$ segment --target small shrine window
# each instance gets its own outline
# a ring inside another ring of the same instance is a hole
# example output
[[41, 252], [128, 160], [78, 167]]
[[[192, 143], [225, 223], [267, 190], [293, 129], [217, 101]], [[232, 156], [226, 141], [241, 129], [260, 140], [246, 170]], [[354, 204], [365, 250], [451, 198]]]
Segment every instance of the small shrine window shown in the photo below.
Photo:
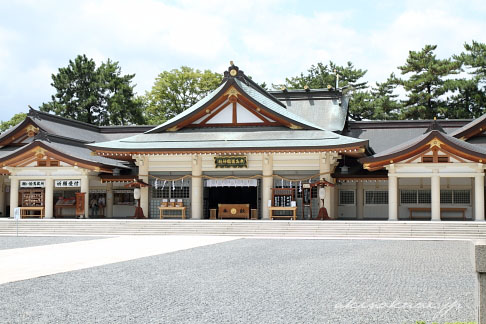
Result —
[[439, 156], [438, 159], [438, 163], [448, 163], [449, 161], [449, 157], [447, 156]]

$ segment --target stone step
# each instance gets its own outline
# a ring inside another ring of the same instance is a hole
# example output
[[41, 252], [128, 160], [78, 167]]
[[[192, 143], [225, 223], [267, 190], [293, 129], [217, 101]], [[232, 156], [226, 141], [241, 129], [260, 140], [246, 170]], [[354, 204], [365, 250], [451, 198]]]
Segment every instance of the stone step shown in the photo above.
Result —
[[[230, 220], [99, 220], [51, 219], [47, 220], [29, 219], [19, 221], [19, 234], [24, 235], [101, 235], [105, 236], [116, 235], [224, 235], [258, 237], [295, 237], [378, 238], [486, 238], [486, 223], [474, 222], [427, 222], [349, 221], [290, 221], [286, 220], [272, 221]], [[0, 219], [0, 235], [16, 235], [17, 221], [9, 219]]]

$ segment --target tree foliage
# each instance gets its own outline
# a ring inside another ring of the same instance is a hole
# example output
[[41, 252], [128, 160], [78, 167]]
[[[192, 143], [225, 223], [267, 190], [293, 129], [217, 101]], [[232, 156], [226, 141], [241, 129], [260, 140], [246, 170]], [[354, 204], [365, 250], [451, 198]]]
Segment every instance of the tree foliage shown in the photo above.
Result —
[[219, 86], [222, 80], [222, 75], [208, 70], [202, 71], [188, 67], [183, 66], [179, 69], [174, 69], [170, 71], [164, 71], [159, 74], [150, 92], [147, 92], [145, 98], [147, 102], [147, 107], [145, 111], [146, 120], [151, 124], [160, 124], [182, 112], [196, 103]]
[[142, 100], [135, 97], [134, 87], [131, 83], [135, 74], [122, 75], [120, 66], [115, 62], [109, 59], [97, 68], [95, 62], [84, 55], [78, 55], [74, 61], [70, 60], [68, 66], [59, 69], [58, 73], [52, 75], [52, 86], [56, 89], [56, 93], [51, 98], [51, 102], [41, 104], [40, 111], [53, 112], [57, 115], [96, 125], [112, 125], [139, 124], [144, 122], [142, 112]]
[[447, 104], [442, 96], [448, 91], [448, 87], [445, 81], [445, 77], [459, 73], [460, 63], [449, 59], [438, 59], [434, 53], [437, 47], [436, 45], [427, 45], [420, 51], [410, 51], [405, 65], [398, 67], [402, 75], [409, 75], [408, 79], [397, 79], [398, 84], [402, 85], [407, 92], [407, 100], [404, 101], [404, 106], [403, 117], [413, 119], [432, 119], [437, 116], [444, 117], [449, 117]]
[[449, 96], [448, 100], [451, 110], [455, 114], [450, 118], [476, 118], [485, 113], [486, 109], [486, 44], [474, 41], [470, 44], [464, 43], [465, 52], [458, 55], [454, 55], [453, 58], [462, 65], [461, 71], [466, 72], [470, 76], [448, 81], [449, 90], [453, 93]]
[[[347, 62], [347, 66], [339, 66], [331, 61], [327, 65], [320, 63], [311, 66], [305, 74], [303, 73], [296, 77], [286, 78], [285, 82], [285, 86], [290, 89], [302, 89], [306, 86], [313, 88], [334, 88], [339, 75], [339, 81], [338, 88], [347, 87], [351, 97], [349, 108], [350, 115], [353, 119], [358, 120], [369, 118], [373, 115], [373, 108], [370, 103], [370, 93], [364, 90], [368, 84], [360, 79], [366, 74], [367, 70], [358, 69], [354, 67], [353, 63]], [[275, 88], [279, 87], [274, 85]]]
[[351, 62], [347, 62], [347, 66], [339, 66], [330, 61], [328, 65], [324, 65], [323, 63], [317, 63], [316, 65], [312, 65], [308, 70], [306, 74], [302, 73], [298, 76], [289, 78], [286, 77], [285, 86], [290, 89], [303, 89], [306, 85], [312, 88], [325, 88], [329, 86], [335, 87], [336, 81], [336, 74], [339, 75], [339, 87], [351, 86], [355, 89], [362, 89], [366, 87], [366, 82], [358, 81], [366, 74], [367, 70], [356, 69]]
[[378, 83], [370, 89], [356, 92], [351, 96], [350, 105], [353, 108], [349, 110], [350, 117], [354, 120], [361, 120], [365, 119], [376, 120], [384, 120], [397, 119], [402, 108], [402, 104], [397, 100], [398, 95], [394, 93], [396, 86], [396, 76], [392, 73], [386, 81], [382, 83]]
[[[477, 118], [486, 112], [486, 44], [474, 41], [464, 44], [465, 51], [458, 55], [454, 55], [450, 58], [441, 59], [437, 58], [435, 52], [437, 45], [426, 45], [419, 51], [410, 51], [405, 64], [398, 67], [401, 75], [397, 77], [392, 73], [385, 82], [377, 83], [373, 86], [368, 86], [361, 78], [365, 75], [366, 70], [356, 69], [350, 61], [345, 67], [338, 66], [332, 62], [327, 65], [320, 63], [311, 66], [306, 73], [302, 73], [298, 76], [286, 79], [284, 85], [290, 89], [303, 89], [306, 85], [312, 88], [325, 88], [329, 86], [333, 88], [336, 82], [336, 71], [340, 77], [339, 86], [349, 93], [350, 97], [349, 110], [349, 115], [353, 120], [374, 119], [431, 119], [435, 117], [448, 118]], [[403, 89], [403, 95], [400, 101], [397, 94]]]
[[23, 121], [27, 116], [27, 114], [25, 113], [16, 113], [11, 119], [7, 121], [1, 121], [0, 124], [0, 133], [3, 132], [11, 127], [16, 125]]

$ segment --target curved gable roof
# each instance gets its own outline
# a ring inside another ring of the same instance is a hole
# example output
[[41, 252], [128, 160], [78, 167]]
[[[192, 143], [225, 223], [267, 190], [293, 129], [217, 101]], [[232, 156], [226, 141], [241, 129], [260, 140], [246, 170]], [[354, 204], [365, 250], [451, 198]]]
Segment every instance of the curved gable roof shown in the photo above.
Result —
[[466, 140], [472, 137], [485, 131], [486, 129], [486, 114], [485, 114], [480, 117], [474, 120], [460, 128], [451, 133], [450, 135], [461, 139], [466, 139]]
[[231, 87], [235, 88], [250, 101], [269, 114], [276, 117], [284, 121], [287, 127], [292, 128], [315, 130], [322, 130], [322, 128], [287, 110], [284, 104], [244, 75], [243, 71], [239, 70], [237, 66], [230, 66], [229, 70], [225, 72], [225, 77], [221, 85], [207, 96], [188, 109], [162, 124], [144, 133], [158, 133], [166, 131], [171, 131], [178, 130], [184, 127], [184, 123], [193, 118], [199, 114], [212, 104], [223, 98], [223, 96], [230, 97], [226, 93]]
[[424, 134], [397, 146], [369, 157], [365, 157], [358, 160], [364, 165], [366, 169], [378, 169], [390, 164], [392, 164], [415, 156], [423, 152], [432, 147], [431, 142], [435, 139], [454, 150], [457, 155], [469, 159], [473, 159], [477, 161], [486, 163], [486, 149], [474, 145], [446, 134], [438, 130], [434, 129]]
[[80, 166], [95, 170], [97, 168], [103, 169], [103, 171], [108, 172], [115, 167], [122, 168], [127, 168], [122, 161], [94, 155], [91, 154], [91, 150], [87, 147], [70, 145], [69, 144], [50, 141], [47, 137], [40, 139], [36, 139], [32, 142], [24, 146], [10, 152], [0, 157], [0, 163], [2, 167], [8, 166], [9, 163], [20, 158], [24, 155], [38, 148], [40, 148], [55, 155], [62, 161], [71, 164], [69, 161], [79, 162]]

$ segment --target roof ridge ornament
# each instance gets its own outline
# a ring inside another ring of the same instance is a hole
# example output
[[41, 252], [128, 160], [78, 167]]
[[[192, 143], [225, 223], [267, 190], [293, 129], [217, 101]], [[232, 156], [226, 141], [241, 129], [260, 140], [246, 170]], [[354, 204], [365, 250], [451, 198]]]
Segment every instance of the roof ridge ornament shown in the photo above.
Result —
[[223, 81], [225, 81], [229, 79], [235, 78], [246, 83], [247, 83], [245, 79], [244, 72], [240, 70], [238, 66], [235, 65], [233, 61], [230, 61], [230, 65], [227, 71], [224, 72], [224, 76]]
[[446, 134], [446, 133], [442, 127], [438, 122], [436, 117], [434, 117], [434, 118], [429, 125], [427, 129], [424, 133], [424, 134], [428, 133], [432, 131], [438, 131], [442, 133]]
[[51, 142], [50, 137], [49, 139], [49, 134], [45, 131], [44, 130], [40, 130], [34, 137], [34, 142], [35, 140]]
[[38, 111], [34, 109], [31, 105], [28, 105], [29, 109], [28, 116], [29, 116], [35, 119], [41, 119], [41, 117], [39, 115]]

